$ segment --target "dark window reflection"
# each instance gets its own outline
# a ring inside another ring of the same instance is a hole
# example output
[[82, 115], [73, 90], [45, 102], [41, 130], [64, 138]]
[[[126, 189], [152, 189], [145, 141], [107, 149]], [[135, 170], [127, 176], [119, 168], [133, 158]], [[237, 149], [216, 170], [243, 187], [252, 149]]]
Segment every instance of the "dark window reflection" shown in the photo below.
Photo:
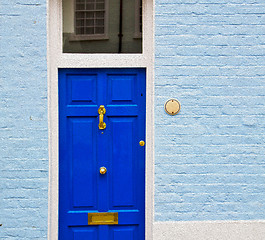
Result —
[[63, 0], [63, 52], [67, 53], [142, 53], [142, 0]]

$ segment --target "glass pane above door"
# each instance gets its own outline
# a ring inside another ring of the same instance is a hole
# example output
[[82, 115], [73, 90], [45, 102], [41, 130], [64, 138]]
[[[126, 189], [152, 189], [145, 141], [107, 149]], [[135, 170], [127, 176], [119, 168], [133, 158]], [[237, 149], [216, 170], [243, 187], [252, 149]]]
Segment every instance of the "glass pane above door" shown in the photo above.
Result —
[[142, 53], [142, 0], [63, 0], [63, 52], [66, 53]]

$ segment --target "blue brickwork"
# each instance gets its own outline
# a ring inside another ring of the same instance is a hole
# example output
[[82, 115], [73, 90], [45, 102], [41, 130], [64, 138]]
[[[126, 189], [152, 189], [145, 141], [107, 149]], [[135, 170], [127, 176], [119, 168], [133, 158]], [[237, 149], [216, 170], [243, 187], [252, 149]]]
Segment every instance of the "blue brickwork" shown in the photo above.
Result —
[[[155, 35], [155, 100], [155, 148], [155, 217], [156, 221], [225, 220], [265, 219], [265, 139], [265, 101], [265, 4], [264, 0], [156, 0]], [[0, 2], [0, 58], [1, 62], [0, 79], [1, 100], [0, 133], [0, 156], [1, 162], [0, 175], [0, 239], [47, 239], [48, 175], [47, 104], [46, 29], [46, 0], [10, 0]], [[181, 112], [176, 116], [172, 117], [165, 114], [163, 106], [166, 100], [173, 97], [179, 99], [182, 104]]]
[[[156, 0], [155, 29], [155, 159], [155, 221], [224, 220], [242, 220], [265, 219], [265, 137], [265, 4], [265, 0]], [[174, 117], [166, 115], [163, 109], [163, 105], [168, 98], [177, 98], [182, 104], [181, 112]]]
[[1, 61], [0, 78], [0, 146], [0, 224], [0, 239], [32, 240], [41, 239], [47, 239], [48, 173], [47, 96], [46, 38], [46, 0], [1, 0], [0, 5], [0, 57]]

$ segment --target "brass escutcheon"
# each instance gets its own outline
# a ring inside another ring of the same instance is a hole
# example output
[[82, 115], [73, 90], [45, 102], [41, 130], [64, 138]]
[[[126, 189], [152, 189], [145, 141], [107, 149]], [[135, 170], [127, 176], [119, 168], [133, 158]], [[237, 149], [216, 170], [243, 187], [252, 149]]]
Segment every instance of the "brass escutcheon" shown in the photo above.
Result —
[[100, 167], [100, 171], [99, 169], [100, 174], [102, 174], [102, 175], [106, 174], [107, 170], [106, 167]]

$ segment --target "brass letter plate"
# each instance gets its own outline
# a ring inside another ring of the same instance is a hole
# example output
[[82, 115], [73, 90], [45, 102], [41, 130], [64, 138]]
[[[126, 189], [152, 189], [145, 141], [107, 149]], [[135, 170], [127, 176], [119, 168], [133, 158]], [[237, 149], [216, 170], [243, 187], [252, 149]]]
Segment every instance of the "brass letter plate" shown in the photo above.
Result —
[[88, 225], [113, 225], [118, 224], [118, 212], [104, 212], [100, 213], [88, 213]]

